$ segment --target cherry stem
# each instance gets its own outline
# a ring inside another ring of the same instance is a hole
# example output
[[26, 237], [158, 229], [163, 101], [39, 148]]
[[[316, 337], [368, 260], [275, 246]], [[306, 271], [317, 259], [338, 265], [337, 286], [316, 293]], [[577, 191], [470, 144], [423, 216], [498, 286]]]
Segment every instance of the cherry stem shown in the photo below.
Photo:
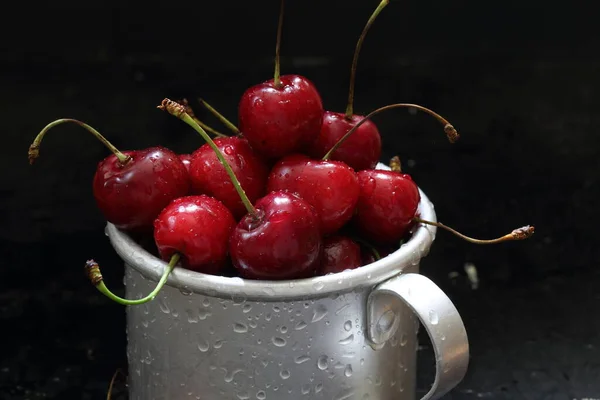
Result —
[[274, 83], [274, 87], [278, 89], [282, 87], [280, 76], [280, 49], [281, 43], [283, 22], [284, 10], [284, 0], [281, 0], [280, 5], [280, 9], [278, 23], [276, 44], [275, 53], [275, 60]]
[[120, 368], [118, 368], [113, 375], [111, 380], [109, 386], [107, 394], [106, 400], [111, 400], [113, 388], [115, 382], [117, 377], [119, 374], [124, 375]]
[[221, 163], [224, 167], [230, 178], [234, 187], [241, 199], [249, 214], [258, 219], [257, 211], [247, 196], [235, 174], [226, 160], [223, 154], [203, 128], [200, 126], [187, 114], [184, 106], [167, 98], [165, 98], [157, 108], [167, 112], [172, 115], [180, 119], [190, 126], [199, 133], [206, 142], [213, 150]]
[[85, 266], [88, 277], [92, 283], [99, 291], [112, 300], [122, 305], [130, 306], [133, 305], [140, 305], [153, 300], [166, 283], [169, 275], [172, 271], [180, 258], [180, 253], [175, 253], [171, 258], [160, 279], [157, 285], [153, 291], [145, 297], [140, 299], [132, 300], [122, 298], [116, 295], [109, 290], [104, 283], [102, 275], [98, 263], [93, 260], [88, 260]]
[[510, 233], [494, 239], [485, 240], [472, 238], [465, 235], [439, 222], [434, 222], [421, 219], [421, 218], [416, 217], [412, 219], [419, 223], [431, 225], [444, 229], [465, 240], [471, 243], [484, 245], [485, 244], [495, 244], [510, 241], [523, 240], [527, 239], [533, 235], [535, 230], [534, 226], [528, 225], [515, 229]]
[[185, 99], [181, 100], [181, 104], [185, 107], [186, 111], [195, 122], [203, 128], [203, 129], [217, 137], [228, 137], [228, 135], [226, 135], [214, 129], [205, 123], [199, 120], [196, 116], [188, 102], [187, 99], [183, 98]]
[[346, 110], [345, 115], [346, 119], [351, 119], [353, 115], [353, 110], [354, 94], [356, 74], [358, 60], [361, 48], [364, 40], [368, 31], [381, 11], [389, 4], [389, 0], [382, 0], [365, 25], [356, 45], [351, 68], [350, 83], [349, 88], [348, 101]]
[[239, 129], [235, 125], [203, 99], [199, 98], [198, 101], [210, 112], [217, 118], [229, 129], [230, 129], [233, 133], [238, 134], [240, 133]]
[[323, 158], [323, 160], [328, 160], [336, 149], [342, 145], [345, 140], [364, 123], [380, 112], [396, 108], [414, 108], [430, 115], [439, 121], [444, 127], [444, 131], [450, 143], [456, 142], [460, 136], [454, 127], [444, 118], [432, 110], [416, 104], [404, 103], [396, 103], [398, 104], [393, 104], [382, 107], [375, 110], [370, 113], [362, 119], [345, 134], [329, 151]]
[[59, 119], [50, 123], [38, 134], [29, 148], [28, 155], [30, 164], [33, 164], [39, 156], [39, 149], [42, 141], [45, 135], [51, 128], [64, 123], [74, 123], [82, 127], [91, 133], [107, 147], [118, 159], [122, 165], [126, 164], [132, 157], [126, 155], [121, 152], [96, 130], [90, 126], [78, 120], [66, 118], [68, 119]]
[[373, 245], [362, 239], [355, 237], [353, 240], [367, 248], [373, 255], [376, 261], [381, 259], [380, 253], [379, 252]]
[[401, 163], [399, 156], [394, 156], [390, 161], [389, 166], [391, 170], [392, 171], [401, 173], [402, 172]]

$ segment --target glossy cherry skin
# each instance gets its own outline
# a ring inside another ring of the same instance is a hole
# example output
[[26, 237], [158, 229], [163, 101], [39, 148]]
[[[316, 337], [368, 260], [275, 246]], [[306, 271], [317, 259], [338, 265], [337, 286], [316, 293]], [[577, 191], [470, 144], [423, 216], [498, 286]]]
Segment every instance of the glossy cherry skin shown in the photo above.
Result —
[[[195, 151], [192, 155], [190, 170], [193, 191], [197, 194], [206, 194], [214, 197], [225, 204], [237, 220], [244, 216], [247, 211], [233, 185], [229, 176], [213, 150], [209, 145], [205, 144]], [[258, 154], [251, 148], [246, 139], [238, 137], [214, 138], [215, 143], [234, 172], [251, 203], [266, 194], [266, 186], [269, 170], [267, 165]]]
[[159, 214], [154, 223], [154, 238], [160, 257], [167, 262], [174, 253], [179, 253], [181, 257], [181, 263], [185, 268], [199, 272], [215, 275], [226, 269], [228, 262], [228, 243], [230, 235], [235, 225], [235, 220], [226, 206], [214, 198], [204, 195], [186, 196], [174, 200]]
[[244, 216], [232, 232], [230, 240], [230, 253], [234, 266], [238, 271], [241, 277], [251, 279], [278, 280], [303, 278], [315, 275], [321, 259], [322, 241], [318, 216], [312, 206], [294, 194], [277, 190], [268, 194], [255, 203], [259, 218], [257, 219], [250, 215]]
[[337, 273], [346, 270], [356, 269], [362, 265], [361, 249], [359, 245], [351, 239], [345, 236], [337, 235], [324, 238], [324, 249], [320, 268], [318, 272], [319, 275], [324, 275], [332, 273]]
[[[381, 136], [376, 126], [372, 121], [368, 121], [359, 126], [333, 153], [330, 159], [342, 161], [351, 167], [356, 171], [375, 168], [381, 156]], [[309, 152], [313, 158], [321, 158], [353, 127], [365, 117], [353, 114], [351, 121], [345, 118], [345, 114], [326, 111], [324, 114], [319, 136], [313, 143]]]
[[191, 154], [180, 154], [179, 157], [182, 162], [186, 168], [189, 174], [191, 162]]
[[272, 168], [267, 185], [267, 191], [285, 190], [296, 194], [314, 207], [320, 219], [321, 228], [324, 235], [336, 232], [351, 219], [359, 196], [359, 186], [357, 176], [353, 169], [341, 162], [335, 161], [313, 160], [303, 155], [295, 154], [283, 158]]
[[353, 220], [357, 227], [362, 237], [372, 244], [399, 244], [400, 239], [405, 235], [411, 226], [420, 200], [420, 195], [417, 186], [409, 175], [391, 171], [377, 170], [364, 170], [357, 173], [360, 187], [360, 194]]
[[174, 199], [188, 194], [190, 187], [189, 177], [186, 169], [177, 154], [163, 147], [154, 147], [143, 150], [129, 151], [122, 152], [132, 158], [123, 166], [114, 155], [109, 156], [98, 164], [93, 181], [93, 193], [99, 208], [107, 220], [122, 230], [152, 230], [153, 221], [167, 204]]
[[315, 140], [319, 134], [322, 118], [324, 112], [321, 97], [313, 83], [304, 77], [297, 75], [283, 75], [281, 79], [282, 87], [276, 88], [273, 79], [249, 88], [243, 94], [239, 103], [239, 127], [252, 147], [267, 158], [277, 159], [289, 154], [302, 151]]

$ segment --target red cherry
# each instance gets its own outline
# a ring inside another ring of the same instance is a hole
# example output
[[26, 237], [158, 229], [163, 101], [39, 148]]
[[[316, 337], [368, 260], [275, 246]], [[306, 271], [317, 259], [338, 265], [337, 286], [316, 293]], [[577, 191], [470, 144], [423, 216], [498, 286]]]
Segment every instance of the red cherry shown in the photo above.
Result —
[[320, 130], [323, 113], [323, 107], [321, 98], [315, 86], [307, 79], [298, 75], [285, 75], [280, 78], [281, 85], [277, 85], [273, 79], [254, 86], [246, 90], [239, 103], [239, 127], [252, 147], [265, 156], [271, 158], [280, 158], [289, 154], [302, 151], [317, 138]]
[[359, 245], [348, 237], [339, 235], [327, 237], [324, 241], [324, 247], [322, 260], [318, 275], [325, 275], [331, 273], [337, 273], [346, 270], [356, 269], [362, 265], [361, 250]]
[[154, 237], [160, 256], [164, 260], [168, 260], [176, 253], [181, 254], [181, 262], [183, 266], [191, 270], [209, 274], [219, 274], [228, 264], [228, 242], [231, 232], [235, 225], [235, 221], [229, 210], [220, 201], [205, 195], [182, 197], [174, 200], [167, 205], [154, 222]]
[[190, 169], [191, 159], [191, 154], [180, 154], [179, 157], [182, 162], [186, 168], [189, 174]]
[[[372, 121], [368, 120], [363, 123], [330, 155], [330, 159], [344, 162], [357, 171], [374, 168], [377, 164], [381, 155], [381, 136], [376, 126]], [[311, 156], [315, 158], [323, 158], [332, 147], [359, 122], [365, 117], [353, 114], [348, 120], [344, 114], [326, 111], [323, 116], [323, 120], [319, 135], [317, 139], [312, 145], [310, 151]]]
[[[190, 173], [194, 193], [211, 195], [227, 206], [234, 216], [238, 220], [247, 213], [246, 208], [231, 181], [226, 170], [209, 144], [204, 144], [192, 154]], [[266, 194], [266, 184], [269, 171], [268, 167], [258, 154], [253, 150], [245, 139], [238, 137], [229, 137], [213, 139], [216, 145], [223, 154], [235, 174], [238, 178], [242, 187], [252, 204], [259, 198]]]
[[188, 174], [184, 165], [177, 154], [163, 147], [154, 147], [146, 149], [121, 152], [96, 130], [90, 126], [80, 121], [72, 119], [60, 119], [50, 123], [40, 132], [31, 145], [29, 151], [29, 159], [32, 164], [39, 155], [39, 149], [43, 138], [50, 129], [57, 125], [65, 123], [74, 123], [85, 129], [92, 134], [114, 153], [102, 160], [97, 166], [93, 181], [93, 192], [98, 206], [106, 219], [122, 230], [151, 231], [154, 219], [171, 200], [188, 194], [190, 187], [190, 182]]
[[375, 170], [365, 170], [357, 173], [360, 189], [360, 194], [354, 219], [360, 233], [366, 240], [381, 244], [397, 243], [407, 232], [413, 222], [420, 199], [419, 189], [409, 175], [393, 171]]
[[359, 187], [356, 173], [344, 163], [336, 161], [312, 160], [306, 156], [295, 154], [282, 159], [272, 168], [267, 185], [267, 191], [285, 190], [296, 194], [313, 206], [318, 214], [323, 234], [329, 234], [337, 231], [351, 219], [359, 196]]
[[163, 147], [155, 147], [142, 150], [122, 152], [131, 158], [124, 166], [114, 154], [106, 158], [99, 163], [93, 181], [93, 193], [98, 206], [107, 220], [124, 230], [137, 230], [151, 228], [154, 220], [161, 211], [171, 200], [188, 194], [190, 187], [189, 178], [186, 169], [177, 154]]
[[318, 215], [312, 206], [297, 196], [287, 192], [277, 191], [268, 194], [255, 203], [256, 216], [249, 214], [242, 219], [233, 230], [230, 240], [230, 253], [234, 265], [242, 278], [276, 280], [303, 278], [315, 275], [321, 259], [322, 241]]

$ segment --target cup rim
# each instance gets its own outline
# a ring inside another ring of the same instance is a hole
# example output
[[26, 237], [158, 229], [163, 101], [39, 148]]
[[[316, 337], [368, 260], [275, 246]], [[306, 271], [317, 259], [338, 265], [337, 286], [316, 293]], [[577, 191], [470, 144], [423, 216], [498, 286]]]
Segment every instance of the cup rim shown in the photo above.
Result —
[[[181, 291], [222, 298], [257, 301], [273, 301], [307, 299], [324, 297], [378, 284], [400, 273], [406, 268], [417, 265], [428, 252], [435, 238], [436, 226], [417, 224], [410, 239], [394, 252], [372, 263], [355, 269], [327, 275], [301, 279], [272, 281], [243, 279], [238, 277], [228, 277], [205, 274], [180, 267], [175, 267], [169, 276], [166, 285], [177, 288]], [[107, 223], [106, 232], [113, 247], [125, 264], [152, 281], [158, 281], [168, 264], [164, 261], [150, 253], [133, 240], [127, 233], [120, 230], [111, 223]], [[423, 191], [419, 187], [420, 199], [418, 211], [422, 219], [437, 222], [433, 205]], [[390, 169], [382, 164], [378, 164], [377, 169]]]

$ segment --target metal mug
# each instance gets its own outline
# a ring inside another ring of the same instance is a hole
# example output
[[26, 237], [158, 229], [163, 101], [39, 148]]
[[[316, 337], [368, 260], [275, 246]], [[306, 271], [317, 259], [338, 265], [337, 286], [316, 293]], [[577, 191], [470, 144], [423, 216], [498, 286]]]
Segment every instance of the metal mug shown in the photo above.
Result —
[[[459, 314], [449, 298], [429, 279], [419, 274], [419, 262], [428, 252], [437, 232], [434, 226], [419, 225], [406, 243], [393, 253], [369, 265], [335, 274], [300, 280], [280, 281], [258, 281], [207, 275], [175, 267], [166, 285], [152, 302], [127, 308], [127, 323], [130, 400], [210, 400], [249, 399], [414, 400], [416, 393], [416, 364], [419, 322], [424, 326], [432, 342], [436, 358], [436, 375], [432, 387], [422, 400], [440, 398], [461, 381], [467, 370], [469, 355], [467, 335]], [[112, 225], [107, 224], [107, 233], [113, 246], [125, 263], [125, 284], [127, 298], [141, 297], [154, 288], [166, 265]], [[436, 221], [433, 205], [421, 190], [420, 213], [422, 218]]]

